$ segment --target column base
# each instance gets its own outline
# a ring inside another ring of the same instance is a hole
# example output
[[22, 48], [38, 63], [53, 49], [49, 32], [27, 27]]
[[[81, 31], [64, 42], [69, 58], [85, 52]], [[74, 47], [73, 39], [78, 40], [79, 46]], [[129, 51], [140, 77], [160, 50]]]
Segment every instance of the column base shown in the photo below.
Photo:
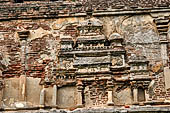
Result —
[[58, 109], [58, 106], [57, 105], [53, 105], [52, 107], [51, 105], [52, 109]]
[[108, 102], [107, 105], [110, 106], [114, 106], [114, 103], [112, 102]]
[[139, 102], [133, 102], [133, 105], [139, 105]]
[[40, 110], [41, 109], [44, 109], [45, 107], [45, 105], [39, 105]]
[[75, 107], [79, 108], [83, 108], [84, 106], [81, 104], [79, 104]]
[[139, 102], [139, 106], [144, 106], [144, 102]]

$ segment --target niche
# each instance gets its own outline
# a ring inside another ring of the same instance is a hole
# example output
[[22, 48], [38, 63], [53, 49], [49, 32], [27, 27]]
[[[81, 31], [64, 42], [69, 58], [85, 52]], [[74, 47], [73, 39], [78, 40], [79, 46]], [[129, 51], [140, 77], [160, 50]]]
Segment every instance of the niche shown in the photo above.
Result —
[[145, 101], [145, 90], [141, 87], [139, 87], [138, 90], [138, 102], [142, 102]]
[[110, 41], [109, 40], [105, 40], [104, 45], [105, 46], [110, 46]]
[[77, 88], [74, 86], [65, 86], [58, 88], [57, 97], [58, 95], [57, 100], [57, 104], [59, 108], [64, 109], [71, 108], [75, 108], [77, 103], [77, 97], [76, 99], [77, 95]]

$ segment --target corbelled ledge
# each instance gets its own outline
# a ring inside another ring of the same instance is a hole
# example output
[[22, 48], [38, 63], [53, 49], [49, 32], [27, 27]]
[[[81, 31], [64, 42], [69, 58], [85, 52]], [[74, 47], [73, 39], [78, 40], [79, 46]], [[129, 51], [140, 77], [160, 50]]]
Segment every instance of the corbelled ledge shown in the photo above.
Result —
[[101, 5], [104, 5], [104, 3], [99, 4], [90, 3], [89, 6], [82, 2], [73, 2], [59, 1], [57, 2], [41, 2], [35, 3], [37, 2], [25, 3], [10, 3], [4, 4], [6, 3], [0, 3], [0, 21], [4, 21], [22, 19], [39, 19], [44, 18], [42, 19], [49, 18], [54, 18], [71, 17], [75, 16], [74, 17], [91, 15], [95, 16], [114, 15], [133, 14], [151, 13], [162, 12], [169, 12], [170, 10], [170, 9], [169, 5], [165, 6], [157, 6], [147, 7], [135, 6], [137, 7], [131, 6], [121, 5], [121, 8], [119, 5], [115, 6], [110, 5], [110, 6], [105, 7], [101, 8], [95, 8], [98, 7]]

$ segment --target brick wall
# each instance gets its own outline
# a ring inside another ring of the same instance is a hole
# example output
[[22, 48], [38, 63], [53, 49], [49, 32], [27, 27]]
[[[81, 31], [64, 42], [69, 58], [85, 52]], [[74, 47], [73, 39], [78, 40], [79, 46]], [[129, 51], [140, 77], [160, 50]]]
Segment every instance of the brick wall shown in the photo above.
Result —
[[[117, 9], [117, 10], [121, 9], [133, 11], [134, 10], [140, 10], [138, 11], [145, 9], [149, 10], [159, 8], [168, 8], [170, 4], [170, 1], [168, 0], [139, 0], [135, 1], [127, 0], [126, 1], [122, 0], [106, 0], [108, 1], [102, 0], [93, 0], [87, 1], [85, 0], [81, 1], [81, 0], [78, 2], [65, 2], [61, 1], [47, 2], [40, 1], [38, 2], [33, 1], [22, 3], [16, 3], [6, 4], [6, 2], [4, 3], [0, 3], [0, 20], [5, 20], [23, 18], [54, 18], [66, 16], [73, 16], [77, 15], [82, 16], [82, 14], [81, 13], [101, 11], [114, 11], [111, 9]], [[81, 14], [76, 14], [79, 13]]]

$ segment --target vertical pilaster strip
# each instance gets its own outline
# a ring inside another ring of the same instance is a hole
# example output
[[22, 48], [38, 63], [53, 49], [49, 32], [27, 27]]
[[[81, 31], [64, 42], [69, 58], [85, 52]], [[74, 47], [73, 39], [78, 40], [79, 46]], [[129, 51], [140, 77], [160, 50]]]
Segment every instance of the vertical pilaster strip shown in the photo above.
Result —
[[[167, 49], [168, 41], [166, 40], [160, 40], [161, 48], [161, 56], [163, 63], [164, 66], [167, 66], [168, 64], [168, 53], [167, 55], [168, 51], [168, 47]], [[160, 36], [162, 37], [166, 37], [166, 35], [162, 35], [164, 36]]]
[[138, 91], [137, 87], [134, 87], [133, 92], [133, 96], [134, 104], [138, 103]]
[[25, 75], [25, 71], [27, 66], [27, 61], [26, 57], [27, 51], [27, 40], [29, 36], [30, 32], [28, 31], [20, 31], [22, 32], [18, 32], [19, 38], [20, 38], [21, 46], [21, 61], [22, 71], [22, 75]]
[[43, 88], [40, 93], [40, 108], [44, 108], [45, 106], [45, 88]]
[[109, 106], [113, 106], [114, 105], [113, 100], [113, 84], [111, 80], [108, 80], [107, 82], [108, 94], [108, 98], [107, 105]]
[[57, 85], [54, 85], [53, 88], [53, 92], [52, 103], [53, 105], [52, 104], [53, 108], [56, 108], [57, 106]]
[[146, 101], [150, 101], [149, 94], [147, 93], [148, 91], [148, 89], [145, 89], [145, 99]]
[[19, 90], [19, 100], [22, 101], [26, 101], [26, 76], [25, 75], [21, 75], [20, 78], [20, 80], [19, 87], [20, 85]]
[[25, 72], [27, 63], [26, 56], [27, 52], [26, 49], [27, 43], [27, 39], [29, 36], [29, 31], [20, 31], [22, 32], [18, 32], [19, 37], [21, 42], [21, 62], [22, 70], [20, 78], [20, 81], [19, 86], [20, 84], [19, 89], [19, 100], [22, 101], [26, 101], [26, 73]]
[[77, 100], [77, 107], [79, 108], [83, 107], [83, 100], [82, 96], [83, 90], [83, 86], [82, 81], [79, 80], [77, 84], [78, 97]]

